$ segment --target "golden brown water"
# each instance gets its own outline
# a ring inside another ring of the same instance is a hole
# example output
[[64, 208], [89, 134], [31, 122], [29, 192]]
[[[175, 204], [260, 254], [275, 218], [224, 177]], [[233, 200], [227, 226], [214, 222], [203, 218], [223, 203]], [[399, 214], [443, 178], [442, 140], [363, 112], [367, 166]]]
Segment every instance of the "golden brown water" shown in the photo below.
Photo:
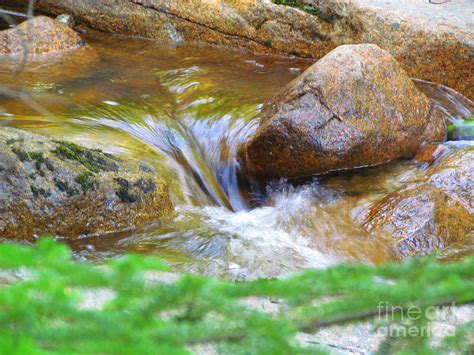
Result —
[[[235, 152], [237, 146], [256, 129], [260, 106], [279, 89], [312, 63], [307, 61], [254, 55], [249, 53], [197, 46], [164, 47], [145, 41], [108, 36], [88, 40], [96, 52], [78, 56], [61, 63], [30, 67], [20, 73], [10, 66], [0, 70], [0, 124], [15, 126], [101, 148], [128, 158], [147, 160], [169, 181], [178, 214], [175, 220], [164, 225], [157, 224], [138, 231], [78, 240], [70, 243], [79, 258], [98, 259], [132, 251], [158, 254], [179, 269], [238, 278], [276, 275], [305, 267], [323, 267], [337, 262], [354, 260], [376, 263], [394, 259], [390, 243], [379, 236], [368, 234], [362, 226], [364, 216], [370, 205], [388, 193], [424, 175], [424, 168], [406, 161], [314, 180], [298, 186], [281, 181], [248, 191], [237, 183]], [[419, 87], [445, 107], [454, 118], [472, 109], [461, 97], [430, 83], [418, 82]], [[462, 250], [466, 245], [453, 247]], [[458, 149], [453, 144], [448, 150]]]

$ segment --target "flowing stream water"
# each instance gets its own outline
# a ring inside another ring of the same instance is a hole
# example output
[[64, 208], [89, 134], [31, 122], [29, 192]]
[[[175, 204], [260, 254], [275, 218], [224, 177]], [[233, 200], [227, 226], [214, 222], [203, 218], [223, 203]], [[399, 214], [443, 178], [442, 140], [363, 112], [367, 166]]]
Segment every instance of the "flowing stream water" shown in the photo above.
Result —
[[[130, 159], [138, 159], [152, 164], [169, 183], [178, 216], [168, 223], [159, 222], [139, 230], [68, 241], [78, 258], [98, 260], [128, 252], [152, 253], [164, 258], [176, 269], [239, 279], [274, 276], [308, 267], [319, 268], [343, 261], [360, 261], [376, 263], [397, 259], [390, 244], [380, 236], [368, 234], [363, 226], [364, 214], [372, 203], [386, 194], [423, 175], [424, 168], [409, 161], [401, 161], [381, 166], [317, 178], [297, 185], [286, 181], [275, 181], [265, 186], [248, 186], [238, 181], [236, 154], [237, 146], [253, 133], [258, 125], [260, 108], [274, 93], [313, 63], [300, 59], [263, 56], [220, 48], [196, 46], [160, 46], [148, 41], [101, 35], [87, 40], [97, 54], [63, 63], [29, 67], [20, 72], [10, 68], [0, 73], [0, 124], [14, 126], [102, 149]], [[417, 85], [448, 112], [453, 120], [471, 114], [472, 103], [451, 90], [428, 82], [417, 81]], [[454, 143], [448, 149], [457, 149]]]

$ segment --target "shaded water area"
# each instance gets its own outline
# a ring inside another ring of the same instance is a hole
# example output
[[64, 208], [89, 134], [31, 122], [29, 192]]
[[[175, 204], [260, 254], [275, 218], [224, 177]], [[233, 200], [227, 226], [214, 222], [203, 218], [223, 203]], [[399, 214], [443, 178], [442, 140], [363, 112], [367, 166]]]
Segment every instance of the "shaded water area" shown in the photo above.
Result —
[[[235, 157], [238, 144], [254, 132], [258, 125], [260, 108], [267, 99], [312, 63], [294, 58], [269, 57], [219, 48], [191, 46], [160, 46], [151, 42], [104, 35], [87, 39], [98, 55], [91, 54], [56, 64], [40, 65], [18, 72], [12, 66], [0, 73], [0, 124], [14, 126], [64, 139], [151, 164], [169, 183], [177, 213], [173, 220], [148, 226], [143, 229], [68, 241], [78, 258], [97, 260], [130, 252], [156, 254], [168, 261], [175, 269], [240, 279], [277, 275], [308, 267], [319, 268], [343, 261], [358, 261], [377, 263], [397, 259], [390, 242], [380, 236], [368, 233], [363, 226], [365, 215], [370, 205], [387, 194], [423, 176], [426, 166], [403, 161], [336, 175], [319, 177], [303, 182], [276, 181], [264, 186], [251, 186], [239, 181]], [[418, 80], [417, 85], [449, 112], [453, 120], [471, 114], [470, 102], [449, 89]], [[452, 248], [453, 253], [460, 252], [473, 246], [457, 245]], [[464, 143], [449, 143], [445, 155]]]

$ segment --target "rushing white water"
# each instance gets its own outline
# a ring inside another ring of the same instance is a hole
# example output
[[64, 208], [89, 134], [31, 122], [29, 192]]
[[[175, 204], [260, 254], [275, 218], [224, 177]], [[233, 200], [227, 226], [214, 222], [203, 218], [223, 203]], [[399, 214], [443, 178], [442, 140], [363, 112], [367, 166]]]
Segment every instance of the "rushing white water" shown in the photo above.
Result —
[[[196, 271], [221, 275], [237, 279], [274, 276], [302, 268], [320, 268], [336, 263], [336, 258], [318, 251], [305, 233], [303, 218], [312, 218], [307, 212], [312, 209], [312, 186], [308, 186], [291, 192], [277, 192], [272, 197], [274, 201], [273, 206], [266, 206], [233, 212], [224, 207], [201, 207], [183, 206], [178, 208], [179, 216], [173, 226], [167, 225], [134, 237], [122, 239], [117, 245], [126, 249], [138, 243], [142, 247], [147, 244], [152, 245], [160, 244], [180, 249], [198, 258], [207, 260], [204, 267], [197, 265]], [[171, 229], [169, 233], [162, 232]]]

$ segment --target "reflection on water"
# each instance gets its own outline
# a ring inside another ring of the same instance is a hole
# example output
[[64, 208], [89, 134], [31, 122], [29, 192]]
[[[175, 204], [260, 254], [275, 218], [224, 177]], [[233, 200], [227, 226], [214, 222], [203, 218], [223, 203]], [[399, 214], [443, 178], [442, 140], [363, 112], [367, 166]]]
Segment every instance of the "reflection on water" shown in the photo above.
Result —
[[[160, 254], [178, 269], [218, 275], [239, 279], [261, 276], [273, 276], [307, 267], [323, 267], [337, 262], [355, 260], [376, 263], [396, 259], [388, 242], [367, 233], [362, 226], [364, 211], [377, 199], [424, 174], [422, 169], [408, 162], [397, 162], [385, 166], [316, 179], [300, 186], [294, 186], [285, 181], [274, 182], [268, 186], [251, 189], [238, 185], [236, 149], [257, 127], [261, 104], [311, 63], [306, 61], [260, 56], [227, 50], [193, 46], [159, 47], [150, 42], [105, 36], [88, 41], [97, 52], [93, 65], [52, 65], [14, 74], [3, 72], [0, 78], [0, 122], [102, 148], [107, 151], [151, 163], [169, 183], [178, 213], [177, 217], [169, 223], [152, 225], [132, 233], [81, 239], [70, 243], [79, 258], [98, 259], [132, 251]], [[418, 80], [417, 85], [440, 104], [455, 119], [472, 111], [471, 103], [448, 89]]]

